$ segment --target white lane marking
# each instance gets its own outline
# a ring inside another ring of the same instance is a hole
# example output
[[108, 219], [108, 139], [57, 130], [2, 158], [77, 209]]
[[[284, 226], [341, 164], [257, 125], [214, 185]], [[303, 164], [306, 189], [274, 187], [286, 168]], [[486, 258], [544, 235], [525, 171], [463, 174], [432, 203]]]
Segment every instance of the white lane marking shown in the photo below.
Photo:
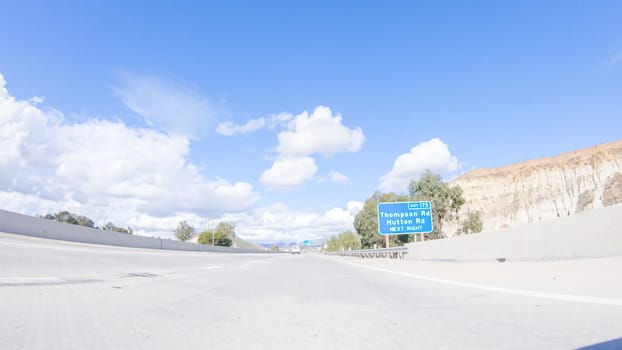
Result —
[[212, 266], [206, 266], [202, 267], [202, 269], [207, 270], [222, 268], [224, 267], [219, 265], [214, 265]]
[[372, 270], [384, 272], [410, 278], [457, 286], [488, 291], [499, 292], [509, 294], [532, 297], [565, 301], [596, 304], [618, 306], [622, 306], [622, 298], [586, 296], [578, 295], [536, 291], [510, 288], [466, 282], [462, 282], [439, 278], [436, 278], [422, 275], [403, 272], [344, 261], [340, 262]]

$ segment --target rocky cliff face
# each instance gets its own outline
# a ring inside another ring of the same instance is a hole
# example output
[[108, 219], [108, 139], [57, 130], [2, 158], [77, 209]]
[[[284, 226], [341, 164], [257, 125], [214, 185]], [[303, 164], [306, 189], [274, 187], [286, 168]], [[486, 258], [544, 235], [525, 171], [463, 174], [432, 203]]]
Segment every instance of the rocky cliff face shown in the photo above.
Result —
[[[600, 145], [587, 149], [572, 152], [549, 158], [536, 159], [494, 169], [480, 169], [472, 171], [453, 181], [452, 185], [458, 185], [463, 189], [466, 202], [460, 213], [460, 220], [464, 219], [469, 211], [481, 211], [485, 231], [501, 229], [520, 224], [530, 223], [572, 215], [581, 212], [622, 202], [622, 140], [611, 143]], [[444, 225], [445, 235], [454, 235], [460, 226], [458, 222]]]

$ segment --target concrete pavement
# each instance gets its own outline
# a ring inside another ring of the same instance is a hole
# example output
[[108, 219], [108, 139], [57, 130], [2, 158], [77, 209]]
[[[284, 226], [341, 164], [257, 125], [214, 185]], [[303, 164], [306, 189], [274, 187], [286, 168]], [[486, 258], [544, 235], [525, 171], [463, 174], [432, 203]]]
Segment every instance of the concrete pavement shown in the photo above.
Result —
[[622, 257], [616, 257], [546, 261], [472, 262], [398, 260], [399, 259], [363, 259], [347, 257], [334, 257], [335, 261], [366, 267], [375, 270], [389, 270], [399, 274], [409, 275], [413, 278], [444, 280], [467, 284], [475, 284], [485, 286], [496, 286], [509, 289], [528, 290], [554, 294], [566, 294], [591, 297], [599, 297], [611, 299], [611, 305], [622, 305]]
[[[469, 288], [351, 265], [336, 257], [276, 255], [233, 255], [214, 253], [182, 252], [111, 247], [54, 241], [0, 233], [0, 299], [3, 303], [0, 319], [0, 349], [292, 349], [573, 349], [611, 341], [605, 348], [618, 349], [622, 344], [622, 307], [533, 297]], [[393, 271], [403, 267], [386, 265], [380, 268]]]

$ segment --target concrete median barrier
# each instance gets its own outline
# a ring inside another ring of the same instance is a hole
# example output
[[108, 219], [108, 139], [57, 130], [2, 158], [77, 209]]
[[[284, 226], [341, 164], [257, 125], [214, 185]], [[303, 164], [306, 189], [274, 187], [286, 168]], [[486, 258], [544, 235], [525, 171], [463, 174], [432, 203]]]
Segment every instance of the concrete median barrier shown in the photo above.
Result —
[[235, 253], [264, 253], [264, 250], [240, 249], [205, 245], [174, 240], [140, 236], [108, 231], [63, 223], [36, 217], [29, 216], [0, 209], [0, 232], [17, 234], [50, 239], [125, 247], [172, 250]]
[[44, 238], [78, 242], [140, 248], [162, 249], [160, 239], [156, 238], [137, 236], [85, 227], [58, 222], [41, 218], [19, 214], [3, 210], [0, 210], [0, 231], [5, 232]]

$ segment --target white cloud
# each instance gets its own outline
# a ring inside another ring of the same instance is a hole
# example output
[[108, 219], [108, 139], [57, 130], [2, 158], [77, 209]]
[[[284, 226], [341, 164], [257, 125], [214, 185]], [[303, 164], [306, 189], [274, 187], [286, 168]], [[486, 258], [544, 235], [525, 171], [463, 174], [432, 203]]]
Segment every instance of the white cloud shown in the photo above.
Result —
[[334, 171], [334, 170], [329, 173], [329, 178], [330, 182], [335, 183], [347, 183], [349, 180], [349, 178], [345, 175], [337, 171]]
[[8, 91], [8, 90], [6, 87], [6, 80], [5, 80], [3, 75], [0, 72], [0, 100], [5, 100], [9, 98], [10, 98]]
[[379, 189], [383, 191], [406, 192], [410, 181], [418, 179], [425, 170], [430, 170], [441, 175], [447, 175], [459, 169], [459, 162], [457, 158], [451, 154], [447, 145], [437, 138], [434, 138], [428, 141], [423, 142], [412, 148], [409, 153], [402, 154], [397, 157], [391, 170], [380, 179]]
[[268, 127], [271, 129], [273, 129], [277, 127], [287, 127], [291, 122], [294, 117], [292, 114], [286, 113], [278, 113], [280, 114], [273, 115], [270, 119], [270, 123]]
[[282, 155], [289, 156], [308, 156], [316, 153], [326, 156], [331, 156], [337, 153], [346, 152], [356, 152], [360, 150], [365, 139], [365, 136], [360, 128], [350, 129], [342, 124], [342, 116], [338, 114], [334, 115], [328, 107], [320, 106], [315, 108], [311, 115], [306, 111], [296, 116], [290, 124], [288, 130], [281, 132], [278, 136], [279, 144], [277, 147], [277, 152]]
[[255, 119], [250, 119], [247, 123], [243, 124], [236, 124], [230, 121], [220, 122], [216, 130], [219, 134], [227, 136], [231, 136], [248, 133], [258, 130], [262, 128], [266, 125], [266, 120], [263, 118], [259, 118]]
[[[338, 153], [359, 151], [365, 139], [363, 132], [360, 128], [348, 128], [342, 124], [342, 116], [338, 114], [333, 115], [329, 107], [317, 106], [310, 115], [307, 111], [295, 116], [288, 113], [280, 113], [267, 118], [249, 119], [245, 124], [236, 124], [230, 121], [220, 123], [216, 129], [219, 134], [230, 136], [252, 132], [264, 128], [272, 129], [277, 128], [285, 129], [278, 134], [279, 143], [276, 148], [276, 156], [271, 168], [264, 171], [259, 179], [263, 184], [272, 189], [290, 189], [301, 185], [313, 177], [317, 171], [317, 166], [313, 155], [318, 154], [328, 157]], [[348, 181], [347, 176], [337, 172], [331, 172], [328, 179], [322, 178], [318, 179], [319, 183], [330, 181], [338, 183], [344, 183]]]
[[208, 180], [201, 175], [196, 167], [188, 162], [189, 140], [183, 136], [169, 135], [154, 130], [131, 128], [122, 123], [94, 119], [75, 124], [67, 123], [60, 112], [41, 109], [33, 101], [20, 101], [9, 95], [4, 79], [0, 73], [0, 207], [27, 214], [43, 214], [67, 209], [90, 217], [100, 225], [111, 219], [118, 225], [131, 225], [144, 230], [163, 229], [161, 222], [171, 223], [182, 215], [195, 216], [250, 209], [258, 198], [250, 184], [245, 182], [231, 183], [223, 179]]
[[[272, 188], [292, 188], [300, 185], [313, 177], [317, 170], [314, 159], [310, 156], [318, 154], [328, 157], [338, 153], [347, 152], [358, 152], [361, 148], [365, 138], [361, 128], [348, 128], [342, 124], [342, 116], [338, 114], [334, 115], [329, 107], [319, 106], [310, 115], [307, 111], [295, 116], [283, 113], [272, 117], [272, 123], [283, 126], [287, 129], [278, 134], [279, 143], [276, 148], [277, 156], [272, 168], [267, 170], [262, 174], [261, 181]], [[347, 181], [347, 177], [342, 174], [331, 174], [330, 180], [335, 182]]]
[[136, 74], [125, 73], [121, 75], [120, 84], [113, 89], [127, 107], [145, 119], [148, 124], [166, 132], [179, 134], [188, 137], [196, 138], [211, 127], [219, 116], [224, 113], [223, 108], [195, 90], [174, 82], [166, 82], [154, 77], [134, 75]]
[[283, 128], [289, 126], [294, 116], [288, 113], [279, 113], [268, 118], [262, 117], [254, 119], [249, 119], [245, 124], [237, 124], [231, 121], [227, 121], [219, 123], [216, 130], [220, 134], [226, 136], [233, 136], [253, 132], [265, 128], [272, 130], [276, 128]]
[[323, 213], [301, 212], [293, 211], [283, 204], [277, 204], [256, 209], [249, 212], [234, 214], [228, 214], [222, 217], [222, 221], [229, 221], [234, 223], [238, 234], [243, 238], [261, 242], [286, 241], [300, 241], [306, 239], [321, 240], [347, 230], [354, 230], [353, 225], [354, 217], [363, 207], [364, 203], [356, 201], [349, 201], [345, 208], [333, 208]]
[[346, 184], [349, 180], [349, 178], [345, 175], [337, 171], [333, 170], [332, 170], [328, 173], [328, 177], [322, 177], [318, 179], [318, 183], [327, 183], [325, 182], [337, 183]]
[[271, 168], [264, 171], [261, 176], [260, 181], [269, 188], [283, 189], [294, 188], [302, 184], [314, 176], [317, 171], [317, 166], [313, 157], [295, 157], [293, 158], [287, 158], [277, 159], [273, 164]]

